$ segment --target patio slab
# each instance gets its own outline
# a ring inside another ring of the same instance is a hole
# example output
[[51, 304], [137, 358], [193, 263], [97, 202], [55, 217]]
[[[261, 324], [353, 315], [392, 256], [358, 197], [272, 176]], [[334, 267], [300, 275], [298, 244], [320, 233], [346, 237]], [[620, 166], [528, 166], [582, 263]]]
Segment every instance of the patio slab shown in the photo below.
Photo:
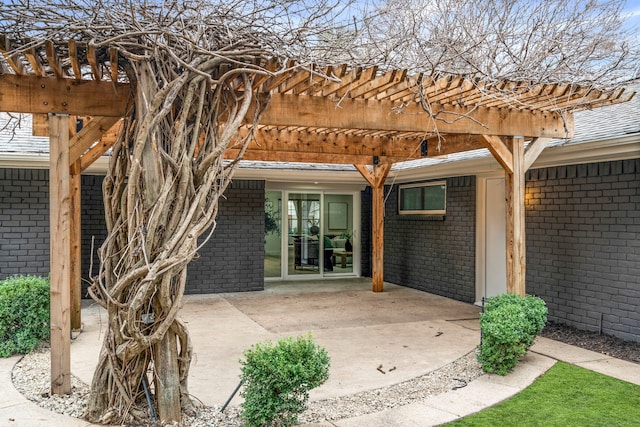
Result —
[[[282, 337], [312, 334], [316, 342], [326, 348], [331, 360], [329, 381], [311, 392], [311, 400], [345, 395], [395, 384], [432, 371], [466, 354], [479, 344], [478, 332], [457, 325], [449, 320], [478, 318], [479, 311], [477, 307], [407, 288], [386, 284], [384, 293], [371, 293], [371, 280], [349, 280], [268, 283], [266, 291], [202, 296], [191, 295], [187, 297], [181, 316], [188, 325], [192, 337], [195, 357], [192, 365], [189, 383], [191, 393], [207, 405], [223, 405], [239, 382], [241, 353], [253, 344], [267, 340], [275, 341]], [[394, 371], [383, 374], [376, 370], [381, 364], [385, 371], [395, 366]], [[237, 395], [230, 405], [239, 405], [240, 399]]]
[[[479, 307], [387, 283], [383, 293], [372, 293], [370, 279], [351, 279], [346, 280], [274, 283], [268, 283], [265, 291], [257, 292], [186, 296], [180, 316], [189, 328], [194, 354], [189, 380], [190, 393], [207, 405], [223, 405], [238, 385], [242, 353], [254, 344], [268, 340], [275, 341], [284, 337], [312, 334], [316, 342], [326, 348], [331, 358], [330, 378], [325, 384], [311, 392], [311, 400], [345, 395], [395, 384], [428, 373], [472, 351], [479, 344], [479, 332], [456, 322], [460, 320], [478, 324]], [[72, 372], [85, 382], [90, 383], [98, 356], [106, 323], [106, 313], [94, 304], [83, 308], [84, 330], [72, 344]], [[237, 405], [242, 401], [237, 395], [230, 404]], [[384, 375], [376, 369], [382, 364], [384, 372], [396, 368]]]
[[[478, 307], [395, 285], [385, 284], [385, 293], [373, 294], [369, 278], [318, 282], [286, 283], [269, 283], [263, 292], [186, 296], [181, 318], [188, 324], [194, 348], [194, 356], [189, 379], [191, 393], [207, 405], [223, 405], [238, 384], [242, 352], [257, 342], [312, 333], [315, 341], [327, 349], [332, 361], [329, 381], [311, 392], [311, 400], [345, 395], [395, 384], [430, 372], [472, 351], [479, 343]], [[509, 397], [526, 387], [559, 359], [636, 383], [640, 383], [640, 366], [547, 339], [538, 338], [532, 349], [513, 372], [506, 376], [484, 375], [465, 387], [412, 404], [358, 417], [320, 424], [315, 426], [357, 426], [380, 427], [392, 425], [415, 426], [437, 425], [483, 409]], [[94, 304], [85, 301], [83, 309], [83, 332], [72, 341], [71, 353], [72, 373], [89, 384], [101, 346], [106, 323], [106, 312]], [[0, 395], [0, 425], [58, 426], [89, 426], [87, 422], [49, 412], [28, 401], [12, 387], [5, 387]], [[0, 383], [10, 382], [12, 368], [18, 358], [0, 359]], [[241, 401], [237, 395], [230, 405], [238, 405]], [[386, 374], [376, 370], [381, 365]]]

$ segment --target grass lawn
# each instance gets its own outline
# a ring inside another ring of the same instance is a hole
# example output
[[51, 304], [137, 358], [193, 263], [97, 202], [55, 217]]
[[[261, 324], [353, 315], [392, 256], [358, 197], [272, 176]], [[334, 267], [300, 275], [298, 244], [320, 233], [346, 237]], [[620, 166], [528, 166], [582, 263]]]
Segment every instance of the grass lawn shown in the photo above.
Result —
[[530, 386], [512, 398], [490, 408], [448, 424], [447, 426], [605, 426], [640, 426], [640, 386], [617, 379], [562, 362], [558, 362], [548, 371]]

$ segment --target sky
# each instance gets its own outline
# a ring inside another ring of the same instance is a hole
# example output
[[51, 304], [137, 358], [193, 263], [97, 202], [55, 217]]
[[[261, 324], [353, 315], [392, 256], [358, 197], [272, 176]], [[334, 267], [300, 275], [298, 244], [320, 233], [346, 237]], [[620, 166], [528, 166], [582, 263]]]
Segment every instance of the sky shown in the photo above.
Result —
[[629, 14], [630, 20], [629, 24], [638, 27], [640, 30], [640, 0], [627, 0], [625, 7], [625, 13]]

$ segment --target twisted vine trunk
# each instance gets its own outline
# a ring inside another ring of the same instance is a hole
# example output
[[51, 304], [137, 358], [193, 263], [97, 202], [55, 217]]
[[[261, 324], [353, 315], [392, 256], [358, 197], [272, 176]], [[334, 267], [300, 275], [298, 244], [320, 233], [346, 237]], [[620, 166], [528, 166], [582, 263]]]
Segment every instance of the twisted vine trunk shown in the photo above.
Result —
[[251, 136], [238, 138], [238, 130], [251, 110], [254, 123], [264, 106], [259, 104], [252, 87], [256, 70], [233, 69], [220, 58], [195, 60], [178, 73], [161, 59], [131, 61], [132, 70], [130, 78], [135, 86], [135, 103], [113, 150], [110, 168], [102, 186], [108, 235], [99, 252], [101, 261], [100, 271], [90, 289], [91, 294], [108, 312], [108, 328], [93, 380], [87, 418], [95, 422], [136, 422], [150, 419], [144, 389], [147, 383], [155, 398], [161, 422], [180, 421], [182, 411], [193, 411], [188, 389], [188, 377], [192, 348], [187, 327], [176, 317], [181, 306], [187, 278], [187, 265], [197, 254], [198, 246], [208, 239], [215, 226], [219, 200], [230, 182], [238, 160], [224, 162], [223, 154], [228, 147], [240, 148], [241, 157]]

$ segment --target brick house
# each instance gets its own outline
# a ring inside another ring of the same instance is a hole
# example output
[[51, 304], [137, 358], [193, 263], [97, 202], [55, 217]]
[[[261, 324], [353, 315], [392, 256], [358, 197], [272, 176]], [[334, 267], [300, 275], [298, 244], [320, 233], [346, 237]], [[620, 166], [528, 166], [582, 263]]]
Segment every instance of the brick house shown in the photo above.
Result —
[[[551, 320], [640, 342], [640, 100], [637, 95], [630, 102], [575, 114], [575, 138], [552, 141], [526, 176], [527, 292], [541, 296], [549, 306]], [[330, 279], [371, 275], [371, 190], [357, 171], [350, 166], [244, 162], [220, 207], [217, 229], [190, 267], [187, 293], [203, 293], [262, 290], [267, 280]], [[386, 182], [384, 280], [471, 303], [505, 291], [504, 171], [486, 149], [396, 164]], [[31, 136], [29, 119], [13, 136], [5, 130], [0, 133], [0, 280], [14, 274], [49, 274], [48, 139]], [[95, 163], [82, 178], [83, 277], [88, 277], [92, 250], [98, 247], [105, 235], [100, 185], [106, 168], [106, 158]], [[417, 213], [403, 205], [401, 196], [415, 190], [434, 186], [443, 189], [442, 209]], [[333, 253], [326, 251], [313, 260], [298, 241], [308, 234], [312, 222], [332, 241]], [[347, 252], [343, 246], [346, 233], [352, 234], [353, 250]], [[265, 230], [265, 222], [275, 220], [277, 228]], [[330, 258], [330, 271], [322, 260]]]

